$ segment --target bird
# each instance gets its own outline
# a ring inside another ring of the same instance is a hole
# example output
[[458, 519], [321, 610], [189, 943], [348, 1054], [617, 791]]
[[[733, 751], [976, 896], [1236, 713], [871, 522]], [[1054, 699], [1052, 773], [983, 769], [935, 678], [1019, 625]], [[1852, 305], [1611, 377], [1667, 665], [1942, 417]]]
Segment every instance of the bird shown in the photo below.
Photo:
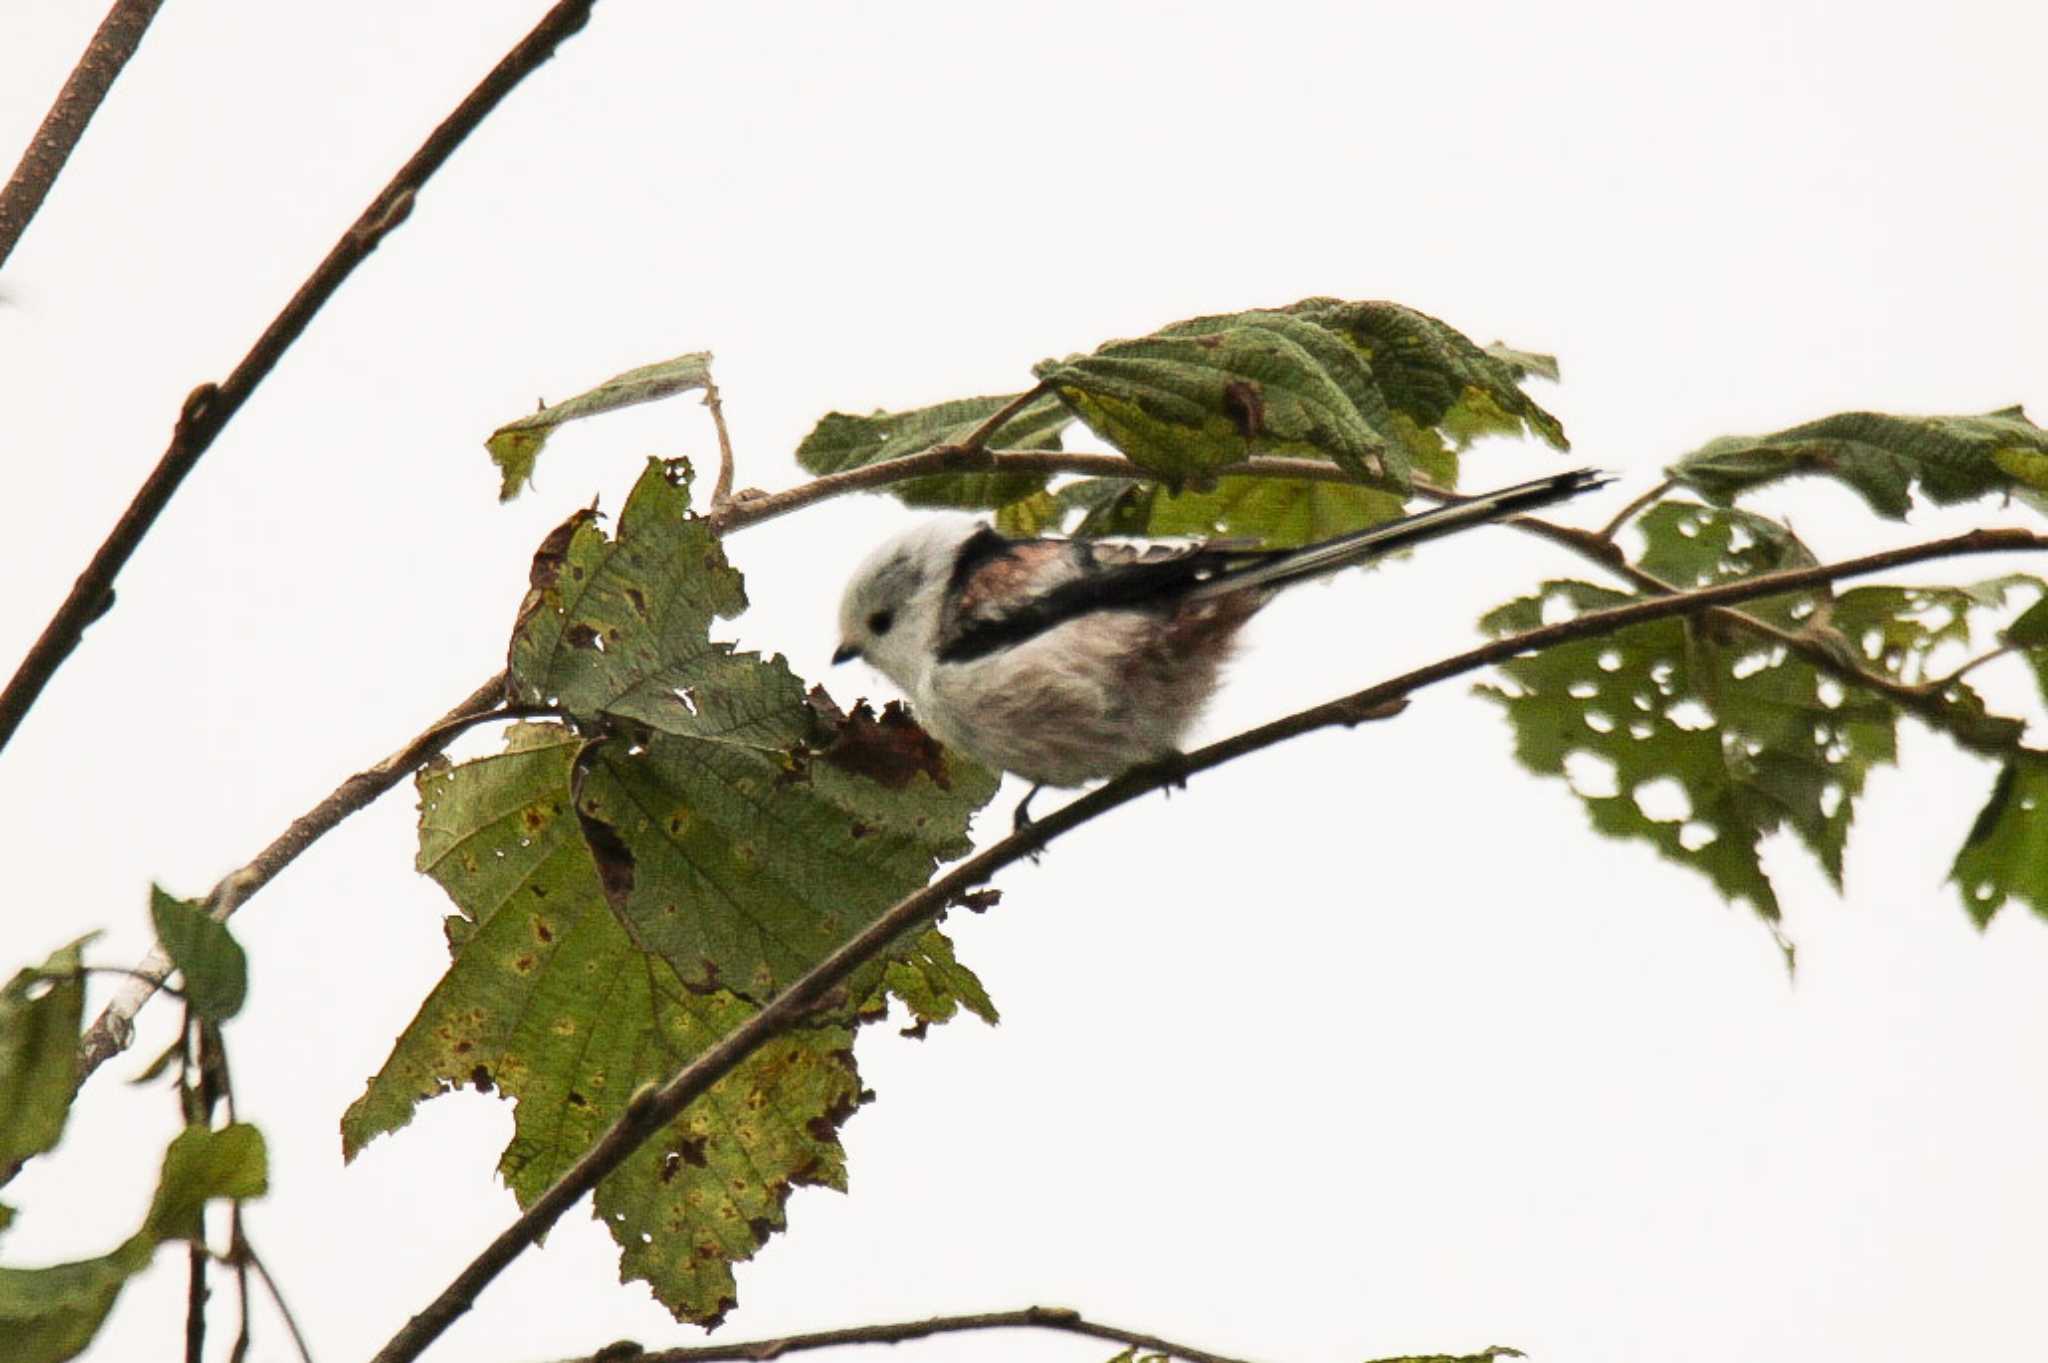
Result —
[[1014, 818], [1019, 830], [1029, 823], [1028, 803], [1043, 787], [1075, 787], [1179, 756], [1181, 739], [1213, 694], [1242, 627], [1282, 589], [1375, 557], [1589, 492], [1614, 480], [1598, 470], [1581, 469], [1499, 489], [1301, 547], [1270, 550], [1229, 543], [1142, 543], [1087, 538], [1008, 538], [968, 513], [931, 515], [878, 546], [858, 565], [843, 592], [834, 664], [863, 659], [905, 694], [915, 718], [939, 743], [1032, 783]]

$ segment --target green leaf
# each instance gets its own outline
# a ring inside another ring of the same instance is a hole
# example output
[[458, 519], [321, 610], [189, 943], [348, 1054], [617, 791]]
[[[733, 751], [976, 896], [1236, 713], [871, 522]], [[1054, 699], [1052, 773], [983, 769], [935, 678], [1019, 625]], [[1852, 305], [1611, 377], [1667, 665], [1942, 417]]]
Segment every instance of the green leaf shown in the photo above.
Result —
[[90, 1344], [128, 1279], [148, 1265], [163, 1240], [198, 1237], [204, 1203], [212, 1199], [256, 1197], [266, 1191], [266, 1158], [262, 1138], [255, 1128], [238, 1124], [217, 1130], [195, 1125], [178, 1134], [166, 1152], [155, 1197], [143, 1228], [109, 1255], [37, 1269], [0, 1268], [0, 1340], [6, 1341], [8, 1363], [54, 1363], [77, 1356]]
[[2041, 597], [2011, 623], [2004, 632], [2003, 637], [2008, 644], [2025, 649], [2048, 647], [2048, 592]]
[[863, 990], [861, 977], [857, 976], [852, 990], [856, 997], [866, 996], [863, 1017], [886, 1010], [886, 995], [893, 995], [904, 1003], [914, 1020], [909, 1032], [919, 1035], [932, 1024], [948, 1022], [963, 1008], [991, 1025], [999, 1021], [998, 1011], [976, 975], [957, 960], [951, 941], [936, 930], [923, 933], [910, 953], [883, 963], [881, 985]]
[[1667, 472], [1715, 501], [1725, 503], [1752, 489], [1792, 476], [1824, 475], [1856, 491], [1877, 513], [1898, 520], [1906, 515], [1915, 485], [1927, 500], [1944, 505], [1971, 500], [1989, 493], [2040, 490], [2039, 472], [2048, 465], [2048, 431], [2033, 424], [2017, 406], [1982, 415], [1914, 417], [1865, 412], [1841, 413], [1765, 436], [1717, 438], [1672, 466]]
[[558, 704], [583, 723], [608, 715], [635, 719], [667, 733], [705, 739], [780, 746], [796, 742], [808, 729], [802, 686], [779, 658], [764, 660], [707, 637], [713, 619], [737, 616], [747, 604], [741, 577], [726, 561], [721, 542], [689, 507], [687, 462], [650, 460], [621, 513], [617, 540], [607, 540], [592, 513], [579, 511], [547, 538], [533, 559], [531, 586], [518, 616], [510, 651], [510, 696], [517, 702]]
[[[1845, 688], [1809, 661], [1763, 641], [1667, 619], [1555, 647], [1502, 666], [1509, 685], [1478, 688], [1504, 706], [1515, 728], [1518, 757], [1535, 772], [1570, 779], [1601, 833], [1646, 841], [1667, 858], [1705, 874], [1726, 898], [1745, 899], [1769, 921], [1779, 917], [1778, 900], [1757, 856], [1763, 836], [1789, 826], [1838, 884], [1853, 809], [1872, 765], [1895, 760], [1894, 706], [1862, 689]], [[1686, 586], [1788, 566], [1811, 557], [1789, 532], [1743, 513], [1680, 504], [1654, 508], [1638, 521], [1646, 539], [1641, 566]], [[1639, 598], [1578, 582], [1557, 582], [1490, 614], [1481, 623], [1495, 636], [1535, 628], [1551, 612], [1583, 613]], [[1813, 602], [1781, 599], [1773, 608], [1786, 620]]]
[[1040, 368], [1040, 377], [1088, 425], [1137, 464], [1176, 485], [1257, 453], [1294, 453], [1332, 459], [1358, 476], [1407, 484], [1407, 450], [1389, 439], [1389, 415], [1369, 369], [1353, 347], [1311, 323], [1277, 313], [1249, 313], [1183, 323], [1146, 338], [1108, 343], [1094, 353]]
[[[1660, 853], [1707, 876], [1725, 897], [1748, 899], [1768, 920], [1778, 917], [1777, 898], [1757, 856], [1761, 838], [1782, 827], [1804, 843], [1839, 887], [1847, 832], [1870, 769], [1895, 758], [1900, 701], [1776, 642], [1710, 618], [1653, 622], [1515, 659], [1502, 667], [1506, 684], [1478, 688], [1508, 710], [1521, 760], [1538, 773], [1567, 777], [1602, 833], [1650, 842]], [[1824, 589], [1744, 603], [1740, 611], [1819, 645], [1844, 666], [1912, 687], [1927, 679], [1936, 650], [1978, 647], [2017, 592], [2042, 592], [2039, 580], [2016, 574], [1964, 586], [1860, 587], [1834, 596]], [[1814, 558], [1785, 526], [1748, 512], [1678, 501], [1654, 505], [1635, 522], [1644, 540], [1635, 564], [1665, 582], [1689, 589], [1809, 564]], [[1488, 615], [1482, 624], [1496, 636], [1643, 598], [1578, 582], [1554, 582]], [[1951, 682], [1924, 697], [1941, 705], [1941, 727], [1970, 749], [2018, 752], [2023, 722], [1989, 712], [1968, 685]], [[2013, 873], [1974, 865], [1956, 878], [1994, 908]]]
[[2048, 917], [2048, 756], [2029, 752], [2005, 764], [1953, 865], [1951, 875], [1966, 909], [1981, 927], [1987, 924], [2010, 896], [2018, 896], [2038, 913]]
[[88, 936], [52, 954], [39, 968], [18, 972], [0, 993], [0, 1128], [0, 1176], [9, 1175], [25, 1159], [53, 1148], [61, 1136], [78, 1084], [78, 1047], [85, 991], [79, 956]]
[[165, 1155], [158, 1187], [145, 1223], [144, 1232], [158, 1239], [197, 1239], [202, 1233], [201, 1212], [205, 1202], [216, 1199], [249, 1199], [267, 1192], [267, 1154], [261, 1133], [251, 1125], [238, 1123], [216, 1130], [201, 1126], [189, 1126], [173, 1140]]
[[512, 500], [529, 483], [538, 457], [555, 428], [564, 423], [710, 386], [710, 352], [696, 352], [626, 371], [579, 395], [502, 425], [486, 441], [487, 449], [501, 473], [500, 502]]
[[[620, 1115], [635, 1089], [665, 1078], [754, 1013], [755, 1005], [725, 990], [686, 989], [664, 961], [641, 950], [607, 906], [595, 865], [568, 798], [581, 740], [554, 725], [522, 725], [511, 731], [504, 754], [422, 773], [422, 866], [457, 903], [448, 931], [453, 963], [342, 1124], [345, 1154], [351, 1158], [371, 1138], [404, 1125], [419, 1101], [463, 1085], [499, 1090], [516, 1103], [515, 1130], [499, 1168], [523, 1204], [529, 1203]], [[677, 1315], [707, 1324], [720, 1318], [734, 1300], [733, 1264], [750, 1257], [783, 1222], [783, 1204], [794, 1186], [844, 1186], [838, 1127], [865, 1097], [850, 1055], [854, 1018], [813, 1015], [812, 1023], [771, 1041], [649, 1142], [598, 1188], [595, 1212], [621, 1246], [624, 1274], [645, 1280]], [[921, 939], [920, 954], [949, 961], [950, 948]]]
[[[965, 441], [980, 425], [1016, 398], [1015, 394], [969, 398], [903, 412], [877, 411], [867, 417], [831, 412], [816, 425], [795, 452], [802, 468], [815, 475], [830, 474]], [[1043, 475], [966, 472], [905, 480], [886, 489], [910, 505], [976, 509], [1005, 507], [1043, 489], [1049, 479]], [[1060, 450], [1061, 432], [1073, 419], [1055, 398], [1045, 397], [1026, 406], [993, 433], [988, 448]]]
[[0, 1268], [0, 1338], [7, 1340], [9, 1363], [59, 1363], [83, 1353], [102, 1324], [128, 1278], [148, 1265], [156, 1246], [151, 1238], [139, 1234], [110, 1255], [37, 1269]]
[[223, 923], [214, 920], [202, 904], [176, 898], [152, 885], [152, 917], [157, 937], [183, 978], [183, 989], [187, 1003], [200, 1015], [217, 1022], [235, 1016], [245, 1000], [247, 984], [247, 956]]
[[1283, 309], [1340, 333], [1365, 355], [1389, 408], [1421, 430], [1444, 429], [1458, 447], [1480, 434], [1529, 435], [1563, 451], [1570, 448], [1561, 424], [1523, 392], [1521, 384], [1530, 374], [1553, 377], [1555, 364], [1546, 357], [1478, 345], [1442, 321], [1396, 303], [1371, 301], [1351, 302], [1316, 297]]
[[860, 706], [821, 747], [786, 751], [654, 734], [642, 745], [606, 742], [585, 755], [575, 804], [609, 901], [641, 946], [664, 957], [684, 982], [764, 999], [928, 880], [938, 860], [965, 853], [968, 818], [995, 790], [995, 777], [940, 747], [893, 705], [878, 718]]
[[1272, 548], [1293, 547], [1395, 519], [1404, 513], [1400, 495], [1367, 485], [1307, 480], [1230, 476], [1219, 479], [1212, 490], [1175, 493], [1158, 484], [1126, 483], [1121, 493], [1090, 510], [1079, 527], [1081, 533], [1094, 535], [1183, 536], [1251, 539]]
[[[1812, 566], [1819, 561], [1788, 528], [1766, 518], [1733, 508], [1713, 508], [1686, 501], [1662, 501], [1641, 514], [1637, 526], [1646, 539], [1637, 566], [1679, 589], [1702, 587], [1760, 573]], [[1825, 592], [1791, 594], [1744, 603], [1744, 611], [1790, 628], [1811, 616], [1825, 596]]]

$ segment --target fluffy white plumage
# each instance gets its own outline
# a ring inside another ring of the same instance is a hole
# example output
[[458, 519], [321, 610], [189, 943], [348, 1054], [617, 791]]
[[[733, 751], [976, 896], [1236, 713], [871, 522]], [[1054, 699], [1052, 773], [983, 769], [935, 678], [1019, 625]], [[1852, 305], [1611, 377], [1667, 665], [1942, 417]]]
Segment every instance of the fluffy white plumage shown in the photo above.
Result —
[[883, 544], [858, 566], [841, 600], [839, 661], [862, 657], [903, 690], [922, 725], [943, 743], [1040, 785], [1074, 786], [1170, 756], [1209, 698], [1242, 625], [1281, 588], [1396, 549], [1577, 495], [1609, 480], [1584, 470], [1511, 487], [1299, 549], [1251, 550], [1227, 546], [1135, 547], [1102, 541], [1004, 538], [969, 516], [933, 516]]

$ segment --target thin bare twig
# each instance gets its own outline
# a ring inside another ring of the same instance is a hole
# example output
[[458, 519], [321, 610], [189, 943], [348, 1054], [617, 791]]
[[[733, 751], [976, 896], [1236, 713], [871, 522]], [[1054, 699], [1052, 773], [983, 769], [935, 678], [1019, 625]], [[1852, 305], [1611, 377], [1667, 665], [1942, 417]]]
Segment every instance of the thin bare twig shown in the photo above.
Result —
[[254, 1268], [291, 1336], [302, 1363], [314, 1363], [307, 1341], [295, 1316], [288, 1305], [276, 1280], [264, 1261], [240, 1230], [238, 1221], [236, 1250], [238, 1264]]
[[246, 1248], [241, 1221], [241, 1201], [236, 1199], [230, 1206], [230, 1255], [237, 1285], [238, 1329], [230, 1351], [229, 1363], [244, 1363], [251, 1345], [251, 1319], [248, 1263], [243, 1253]]
[[629, 1351], [623, 1343], [565, 1363], [610, 1363], [615, 1358], [624, 1363], [763, 1363], [795, 1352], [858, 1344], [895, 1344], [942, 1335], [1017, 1328], [1050, 1330], [1099, 1339], [1197, 1363], [1242, 1363], [1235, 1359], [1145, 1333], [1123, 1329], [1091, 1320], [1068, 1308], [1033, 1306], [1017, 1310], [938, 1317], [915, 1321], [877, 1324], [799, 1334], [764, 1340], [650, 1350]]
[[1047, 383], [1040, 381], [996, 410], [956, 446], [944, 447], [955, 454], [978, 455], [984, 452], [988, 443], [1004, 424], [1033, 403], [1047, 391]]
[[[493, 705], [504, 694], [503, 672], [478, 688], [441, 719], [392, 755], [351, 777], [295, 821], [250, 862], [219, 880], [208, 898], [211, 915], [221, 922], [317, 839], [397, 783], [469, 727], [492, 719], [516, 717], [512, 708]], [[132, 1019], [174, 968], [160, 945], [133, 969], [134, 981], [105, 1006], [81, 1038], [81, 1082], [106, 1060], [126, 1048], [132, 1038]]]
[[702, 403], [708, 409], [714, 424], [719, 447], [720, 458], [719, 471], [712, 493], [711, 504], [714, 512], [731, 501], [735, 474], [735, 458], [723, 413], [721, 397], [716, 384], [707, 373], [704, 384]]
[[115, 579], [191, 469], [326, 302], [365, 258], [408, 217], [418, 191], [472, 132], [525, 77], [551, 57], [557, 45], [584, 25], [595, 0], [560, 0], [540, 22], [438, 126], [343, 235], [224, 381], [197, 386], [186, 398], [167, 449], [0, 695], [0, 750], [4, 748], [53, 675], [78, 644], [86, 627], [111, 607]]
[[0, 195], [0, 265], [4, 265], [31, 220], [35, 216], [112, 85], [138, 47], [163, 0], [116, 0], [66, 81]]
[[184, 1363], [204, 1363], [204, 1347], [206, 1328], [206, 1304], [210, 1294], [207, 1283], [208, 1252], [202, 1243], [196, 1240], [188, 1244], [188, 1281], [184, 1338]]
[[1667, 478], [1649, 489], [1622, 507], [1596, 534], [1600, 539], [1611, 541], [1621, 528], [1640, 511], [1663, 496], [1677, 485], [1677, 479]]
[[482, 1289], [630, 1154], [763, 1044], [810, 1009], [857, 968], [910, 931], [922, 928], [969, 890], [1073, 828], [1164, 786], [1258, 750], [1323, 728], [1384, 718], [1398, 712], [1418, 689], [1530, 652], [1652, 621], [1811, 587], [1929, 559], [1994, 552], [2048, 549], [2048, 537], [2017, 529], [1984, 529], [1833, 564], [1773, 573], [1631, 603], [1489, 642], [1370, 687], [1234, 736], [1167, 763], [1135, 769], [1043, 816], [961, 863], [893, 906], [766, 1003], [754, 1016], [707, 1048], [661, 1086], [647, 1085], [633, 1095], [624, 1114], [375, 1356], [375, 1363], [410, 1363], [473, 1304]]
[[1944, 676], [1924, 681], [1909, 689], [1928, 695], [1942, 696], [1966, 675], [1984, 665], [2018, 651], [2021, 645], [2007, 643], [1966, 661]]

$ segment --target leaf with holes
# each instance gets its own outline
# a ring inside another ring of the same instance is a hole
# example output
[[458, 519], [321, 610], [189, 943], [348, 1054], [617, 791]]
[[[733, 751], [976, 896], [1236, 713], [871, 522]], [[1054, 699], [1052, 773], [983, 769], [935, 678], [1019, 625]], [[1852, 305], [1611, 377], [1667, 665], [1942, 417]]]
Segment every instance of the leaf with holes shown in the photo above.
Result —
[[2048, 431], [2033, 424], [2018, 406], [1973, 416], [1903, 416], [1866, 412], [1842, 413], [1764, 436], [1732, 436], [1713, 440], [1668, 469], [1670, 475], [1718, 502], [1728, 502], [1747, 491], [1790, 477], [1816, 475], [1833, 478], [1856, 492], [1881, 516], [1904, 518], [1915, 490], [1935, 504], [1954, 504], [1992, 493], [2040, 493], [2039, 469], [2048, 468]]
[[[529, 1203], [618, 1118], [635, 1089], [667, 1077], [755, 1012], [755, 1004], [725, 989], [685, 986], [665, 960], [642, 949], [609, 905], [605, 882], [571, 798], [585, 741], [558, 725], [519, 725], [500, 755], [421, 773], [421, 868], [445, 888], [458, 909], [446, 922], [452, 964], [342, 1123], [345, 1156], [407, 1123], [420, 1101], [465, 1085], [501, 1092], [516, 1103], [514, 1133], [498, 1167], [522, 1203]], [[783, 1203], [798, 1185], [844, 1186], [844, 1160], [836, 1130], [865, 1097], [850, 1052], [856, 1025], [885, 1012], [878, 990], [899, 992], [919, 1020], [941, 1021], [962, 1006], [989, 1015], [986, 995], [940, 933], [927, 932], [850, 984], [848, 1004], [768, 1043], [597, 1188], [595, 1213], [621, 1246], [623, 1273], [644, 1280], [683, 1318], [714, 1323], [734, 1301], [732, 1269], [784, 1225]], [[882, 981], [899, 963], [912, 970], [912, 979]], [[754, 887], [741, 881], [733, 887], [741, 902], [752, 902]], [[705, 749], [735, 750], [706, 739]]]
[[539, 454], [556, 428], [568, 422], [682, 393], [706, 389], [711, 385], [709, 352], [696, 352], [626, 371], [579, 395], [504, 424], [487, 438], [486, 447], [501, 473], [500, 502], [512, 500], [529, 483]]
[[2040, 914], [2048, 917], [2048, 754], [2026, 753], [2005, 764], [1952, 867], [1951, 876], [1965, 907], [1981, 927], [1987, 924], [2009, 897], [2018, 896]]
[[528, 593], [517, 617], [510, 650], [508, 691], [514, 702], [558, 704], [581, 723], [609, 715], [637, 720], [667, 733], [704, 739], [781, 746], [797, 742], [808, 729], [802, 686], [779, 657], [765, 660], [708, 637], [713, 620], [737, 616], [747, 604], [741, 577], [726, 561], [721, 542], [689, 507], [690, 470], [684, 461], [650, 460], [620, 515], [617, 538], [608, 540], [592, 514], [579, 511], [547, 538], [533, 559]]
[[259, 1131], [239, 1123], [217, 1130], [195, 1125], [181, 1132], [166, 1151], [158, 1186], [142, 1229], [104, 1256], [36, 1269], [0, 1268], [0, 1339], [6, 1340], [8, 1363], [53, 1363], [78, 1356], [90, 1344], [128, 1279], [148, 1266], [163, 1241], [199, 1236], [203, 1205], [217, 1199], [249, 1199], [263, 1194], [267, 1186], [267, 1157]]
[[[1636, 566], [1681, 590], [1708, 586], [1760, 573], [1812, 566], [1819, 561], [1785, 525], [1739, 509], [1709, 507], [1686, 501], [1663, 501], [1646, 510], [1635, 523], [1645, 542]], [[1791, 594], [1745, 602], [1742, 610], [1790, 629], [1810, 617], [1825, 598], [1825, 587], [1818, 592]]]
[[[1604, 637], [1565, 644], [1502, 665], [1507, 685], [1482, 685], [1479, 692], [1503, 705], [1515, 729], [1517, 757], [1534, 772], [1567, 778], [1603, 834], [1647, 841], [1666, 857], [1705, 874], [1725, 898], [1745, 900], [1768, 920], [1779, 917], [1779, 901], [1757, 858], [1762, 836], [1790, 823], [1839, 881], [1842, 842], [1868, 767], [1894, 755], [1891, 707], [1856, 695], [1830, 709], [1813, 667], [1765, 650], [1740, 651], [1712, 642], [1679, 621], [1656, 621]], [[1634, 597], [1578, 582], [1550, 582], [1540, 596], [1523, 598], [1485, 616], [1483, 625], [1496, 636], [1537, 627], [1550, 600], [1578, 613], [1623, 604]]]
[[[815, 476], [836, 473], [946, 445], [958, 445], [1018, 395], [967, 398], [903, 412], [876, 412], [865, 417], [831, 412], [813, 428], [795, 452], [800, 465]], [[1046, 487], [1047, 475], [966, 471], [911, 479], [887, 487], [908, 505], [978, 509], [1003, 507], [1028, 497]], [[986, 448], [1060, 450], [1062, 431], [1074, 418], [1050, 395], [1028, 405], [993, 432]]]
[[[1569, 778], [1602, 833], [1648, 841], [1665, 857], [1703, 872], [1728, 899], [1746, 899], [1769, 920], [1779, 916], [1777, 897], [1757, 857], [1763, 836], [1789, 826], [1840, 884], [1843, 850], [1856, 802], [1871, 766], [1895, 757], [1895, 709], [1864, 689], [1848, 689], [1784, 647], [1671, 619], [1556, 647], [1502, 666], [1508, 685], [1479, 688], [1505, 707], [1515, 728], [1518, 757], [1534, 771]], [[1745, 514], [1685, 506], [1654, 510], [1639, 522], [1647, 543], [1639, 562], [1687, 585], [1791, 565], [1807, 554], [1786, 531], [1770, 529]], [[1621, 604], [1635, 597], [1577, 582], [1556, 582], [1487, 616], [1482, 623], [1495, 636], [1535, 628], [1549, 609], [1579, 613]], [[1788, 620], [1811, 601], [1788, 600], [1776, 608]]]

